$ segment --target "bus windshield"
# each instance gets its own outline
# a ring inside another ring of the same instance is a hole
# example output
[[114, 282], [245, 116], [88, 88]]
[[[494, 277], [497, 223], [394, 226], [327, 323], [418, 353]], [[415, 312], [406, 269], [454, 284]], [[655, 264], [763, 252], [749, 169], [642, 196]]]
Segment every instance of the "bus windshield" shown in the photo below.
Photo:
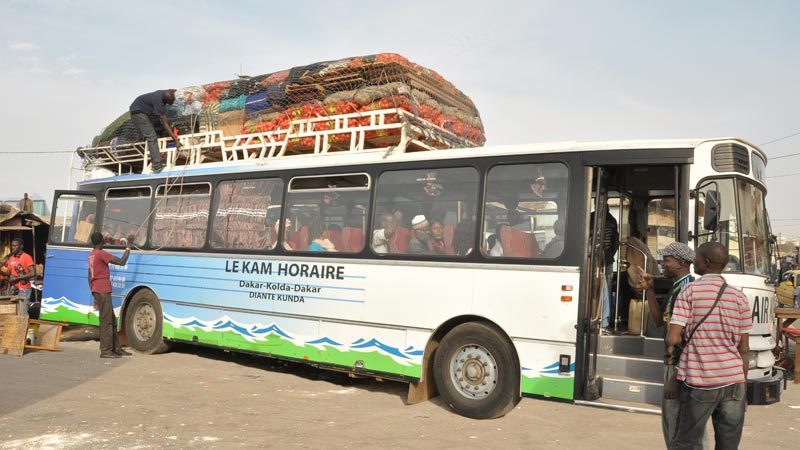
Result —
[[[743, 179], [716, 179], [704, 183], [698, 190], [699, 195], [697, 212], [699, 236], [697, 245], [707, 242], [721, 242], [729, 249], [729, 261], [725, 269], [726, 272], [741, 272], [765, 276], [769, 274], [767, 227], [763, 191], [750, 181]], [[716, 221], [706, 218], [706, 211], [716, 210]]]

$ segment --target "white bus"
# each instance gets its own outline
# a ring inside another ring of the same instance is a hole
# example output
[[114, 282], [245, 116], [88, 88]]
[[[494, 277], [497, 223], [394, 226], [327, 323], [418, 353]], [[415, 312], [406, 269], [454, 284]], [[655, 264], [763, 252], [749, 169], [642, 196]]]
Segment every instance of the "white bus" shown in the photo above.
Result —
[[[410, 382], [409, 401], [421, 401], [438, 392], [456, 412], [474, 418], [495, 418], [508, 412], [523, 395], [647, 410], [660, 403], [663, 336], [651, 326], [631, 326], [642, 309], [631, 308], [624, 277], [629, 243], [638, 238], [654, 251], [674, 239], [695, 245], [710, 240], [724, 242], [731, 251], [725, 279], [746, 292], [754, 312], [749, 377], [756, 391], [775, 385], [772, 354], [775, 289], [770, 276], [770, 233], [764, 205], [766, 155], [755, 146], [739, 139], [559, 143], [410, 152], [363, 149], [305, 156], [287, 156], [173, 166], [162, 174], [132, 173], [81, 182], [77, 190], [56, 192], [41, 318], [97, 325], [85, 276], [89, 232], [102, 230], [110, 250], [121, 249], [124, 236], [135, 235], [135, 247], [126, 267], [112, 268], [113, 300], [120, 326], [134, 350], [146, 353], [162, 352], [173, 342], [184, 342], [303, 362], [328, 369]], [[615, 205], [621, 249], [612, 265], [602, 256], [602, 219], [609, 204]], [[603, 306], [603, 273], [612, 273], [613, 308]], [[603, 310], [611, 310], [612, 335], [601, 335]], [[658, 297], [667, 293], [669, 282], [657, 282]]]

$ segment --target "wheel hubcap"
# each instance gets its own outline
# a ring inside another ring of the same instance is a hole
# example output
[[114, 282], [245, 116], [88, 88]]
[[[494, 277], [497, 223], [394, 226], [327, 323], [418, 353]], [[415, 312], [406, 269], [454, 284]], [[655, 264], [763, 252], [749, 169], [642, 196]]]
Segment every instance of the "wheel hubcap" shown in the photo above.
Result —
[[479, 345], [467, 345], [458, 349], [451, 361], [451, 380], [461, 395], [471, 399], [481, 399], [490, 395], [497, 386], [497, 365], [495, 359], [488, 350]]
[[144, 304], [137, 309], [134, 315], [134, 333], [139, 341], [148, 341], [153, 335], [155, 331], [156, 315], [154, 308], [150, 305]]

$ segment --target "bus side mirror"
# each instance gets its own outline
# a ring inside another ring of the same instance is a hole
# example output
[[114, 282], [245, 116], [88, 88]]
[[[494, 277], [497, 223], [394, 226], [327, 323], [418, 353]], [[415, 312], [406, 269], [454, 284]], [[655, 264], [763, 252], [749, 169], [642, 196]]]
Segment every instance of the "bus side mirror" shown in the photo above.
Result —
[[712, 190], [705, 191], [705, 209], [703, 217], [703, 225], [706, 231], [717, 231], [720, 211], [720, 196], [718, 191]]

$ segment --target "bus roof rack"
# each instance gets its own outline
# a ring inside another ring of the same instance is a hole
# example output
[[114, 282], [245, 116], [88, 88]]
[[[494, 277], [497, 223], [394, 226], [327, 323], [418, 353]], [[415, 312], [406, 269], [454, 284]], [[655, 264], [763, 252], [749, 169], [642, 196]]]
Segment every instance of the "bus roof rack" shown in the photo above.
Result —
[[[333, 115], [290, 121], [287, 127], [270, 131], [227, 136], [222, 130], [217, 130], [181, 135], [179, 139], [182, 147], [177, 152], [171, 138], [158, 138], [158, 146], [167, 169], [213, 163], [221, 164], [263, 161], [302, 155], [324, 155], [337, 153], [382, 150], [388, 153], [401, 153], [444, 149], [478, 147], [478, 144], [432, 123], [402, 108], [391, 108], [371, 111]], [[126, 143], [112, 142], [111, 145], [79, 148], [76, 152], [83, 159], [84, 179], [95, 169], [105, 169], [117, 175], [148, 172], [152, 170], [146, 144], [142, 141]]]

